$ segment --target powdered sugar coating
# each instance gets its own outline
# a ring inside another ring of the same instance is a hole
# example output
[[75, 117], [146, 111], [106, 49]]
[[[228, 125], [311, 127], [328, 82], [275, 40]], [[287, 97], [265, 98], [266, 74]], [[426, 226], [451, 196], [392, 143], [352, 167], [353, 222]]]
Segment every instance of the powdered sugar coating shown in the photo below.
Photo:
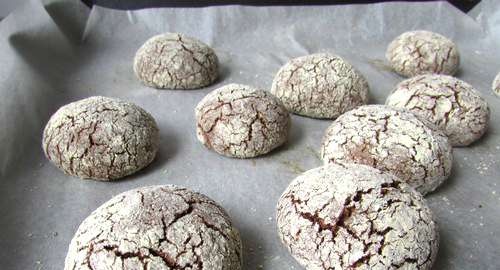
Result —
[[364, 165], [350, 164], [330, 164], [306, 172], [293, 180], [281, 196], [277, 206], [277, 220], [279, 236], [284, 244], [299, 263], [309, 270], [332, 269], [431, 269], [436, 257], [439, 241], [438, 230], [431, 211], [420, 194], [392, 175], [383, 173], [376, 169]]
[[458, 49], [452, 41], [442, 35], [428, 31], [410, 31], [404, 33], [397, 37], [390, 43], [386, 52], [386, 57], [395, 71], [401, 75], [408, 77], [424, 74], [437, 73], [439, 74], [454, 75], [458, 69], [460, 60]]
[[52, 163], [67, 174], [84, 178], [89, 178], [99, 180], [114, 180], [131, 174], [145, 167], [152, 162], [158, 149], [159, 134], [156, 122], [150, 114], [134, 104], [111, 98], [97, 96], [80, 100], [61, 107], [49, 120], [44, 130], [42, 142], [42, 146], [46, 156]]
[[239, 270], [242, 266], [241, 251], [242, 247], [238, 231], [233, 227], [229, 218], [222, 208], [206, 196], [180, 187], [167, 185], [144, 187], [128, 191], [116, 196], [101, 206], [82, 222], [70, 244], [65, 263], [65, 270], [113, 269], [117, 270], [134, 269], [153, 269], [157, 270], [188, 269]]
[[445, 135], [430, 123], [423, 122], [409, 111], [382, 105], [365, 105], [344, 114], [334, 121], [325, 134], [321, 150], [321, 156], [325, 164], [332, 162], [344, 163], [351, 162], [368, 165], [397, 176], [423, 194], [433, 191], [450, 175], [452, 166], [452, 149]]
[[392, 106], [407, 109], [414, 113], [418, 116], [431, 122], [440, 128], [448, 137], [449, 141], [452, 146], [466, 146], [479, 139], [487, 131], [490, 112], [486, 100], [482, 98], [480, 93], [467, 83], [451, 76], [433, 74], [435, 75], [421, 75], [406, 80], [398, 84], [395, 89], [387, 99], [386, 104]]
[[267, 153], [285, 142], [287, 138], [290, 125], [290, 117], [288, 112], [281, 102], [269, 92], [240, 84], [230, 84], [213, 91], [203, 98], [195, 109], [197, 125], [197, 137], [206, 147], [220, 154], [231, 157], [244, 158], [250, 158]]
[[492, 88], [494, 92], [497, 96], [500, 96], [500, 71], [495, 78], [492, 84]]
[[367, 82], [363, 76], [341, 57], [332, 54], [324, 53], [319, 53], [296, 58], [291, 60], [280, 69], [276, 75], [273, 81], [271, 92], [283, 102], [287, 109], [294, 113], [305, 116], [316, 118], [335, 118], [346, 111], [367, 103], [369, 87]]
[[134, 61], [134, 71], [136, 75], [145, 85], [156, 88], [179, 89], [194, 89], [206, 86], [214, 82], [218, 76], [218, 59], [214, 51], [209, 46], [198, 40], [178, 33], [167, 33], [151, 37], [137, 52]]

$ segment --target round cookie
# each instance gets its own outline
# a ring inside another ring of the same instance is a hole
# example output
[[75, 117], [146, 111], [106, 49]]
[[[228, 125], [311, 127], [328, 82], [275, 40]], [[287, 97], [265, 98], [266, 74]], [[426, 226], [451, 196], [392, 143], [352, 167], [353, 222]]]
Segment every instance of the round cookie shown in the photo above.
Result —
[[498, 96], [500, 96], [500, 71], [495, 78], [492, 84], [492, 88], [494, 93]]
[[211, 84], [218, 78], [218, 59], [214, 51], [209, 46], [198, 40], [178, 33], [168, 33], [155, 36], [145, 42], [136, 53], [133, 66], [135, 74], [145, 85], [156, 88], [177, 89], [194, 89], [203, 87]]
[[386, 104], [392, 106], [407, 109], [414, 113], [418, 116], [431, 122], [443, 131], [448, 137], [449, 141], [452, 146], [467, 146], [481, 137], [487, 129], [490, 112], [486, 100], [481, 97], [480, 93], [467, 83], [451, 76], [434, 74], [418, 76], [405, 80], [397, 85], [395, 89], [387, 99]]
[[282, 101], [288, 110], [299, 115], [317, 118], [335, 118], [343, 113], [356, 107], [367, 103], [369, 88], [366, 80], [354, 67], [338, 56], [326, 53], [319, 53], [305, 56], [293, 59], [287, 63], [279, 70], [274, 79], [272, 85], [271, 92]]
[[386, 57], [395, 71], [401, 75], [408, 77], [424, 74], [436, 73], [440, 74], [453, 75], [458, 70], [460, 59], [458, 50], [455, 44], [447, 38], [439, 34], [428, 31], [410, 31], [402, 34], [393, 40], [389, 45], [386, 52]]
[[423, 194], [433, 191], [450, 175], [452, 164], [452, 149], [445, 135], [430, 123], [421, 121], [412, 113], [406, 110], [394, 108], [382, 105], [366, 105], [348, 112], [337, 118], [327, 130], [321, 148], [321, 156], [325, 164], [331, 162], [346, 163], [350, 162], [368, 165], [397, 176]]
[[116, 196], [101, 206], [82, 222], [70, 244], [65, 263], [65, 270], [89, 269], [113, 269], [117, 270], [132, 269], [153, 269], [157, 270], [184, 269], [198, 269], [239, 270], [242, 266], [242, 246], [238, 231], [233, 227], [229, 218], [223, 209], [212, 200], [201, 194], [179, 187], [167, 185], [144, 187], [128, 191]]
[[229, 84], [211, 92], [200, 101], [195, 110], [197, 125], [197, 138], [207, 147], [222, 155], [239, 158], [250, 158], [264, 154], [283, 144], [287, 140], [290, 124], [290, 117], [288, 112], [281, 102], [269, 92], [238, 84]]
[[280, 198], [277, 207], [277, 221], [279, 236], [294, 258], [307, 269], [423, 269], [431, 269], [438, 251], [439, 239], [438, 230], [431, 211], [420, 194], [394, 176], [364, 165], [350, 164], [331, 164], [305, 172], [292, 181]]
[[84, 178], [89, 178], [99, 180], [112, 180], [124, 177], [140, 170], [152, 162], [158, 149], [159, 133], [155, 121], [150, 114], [134, 104], [111, 98], [97, 96], [84, 99], [65, 105], [52, 115], [44, 130], [42, 142], [42, 146], [46, 156], [50, 161], [67, 174]]

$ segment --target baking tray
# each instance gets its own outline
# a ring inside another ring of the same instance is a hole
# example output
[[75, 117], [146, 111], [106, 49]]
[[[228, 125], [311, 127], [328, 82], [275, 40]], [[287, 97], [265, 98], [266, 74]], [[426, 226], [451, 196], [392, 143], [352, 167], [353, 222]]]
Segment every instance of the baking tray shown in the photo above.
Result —
[[[258, 158], [241, 160], [223, 157], [204, 148], [195, 137], [194, 107], [201, 98], [213, 89], [229, 83], [241, 83], [269, 89], [275, 72], [290, 58], [317, 52], [332, 52], [343, 56], [365, 75], [371, 86], [371, 103], [383, 103], [387, 95], [402, 78], [389, 70], [384, 59], [385, 47], [394, 37], [407, 30], [425, 29], [444, 34], [457, 42], [462, 57], [461, 68], [458, 77], [474, 85], [489, 102], [491, 111], [491, 127], [483, 139], [468, 148], [455, 148], [453, 174], [441, 188], [426, 197], [440, 227], [441, 243], [435, 269], [499, 269], [500, 243], [500, 190], [498, 184], [500, 141], [499, 126], [500, 100], [490, 90], [491, 81], [500, 68], [498, 47], [483, 26], [445, 2], [409, 3], [307, 7], [260, 7], [224, 6], [203, 8], [149, 9], [127, 12], [94, 7], [90, 12], [76, 1], [32, 1], [0, 22], [0, 229], [0, 260], [2, 269], [62, 269], [68, 245], [79, 223], [96, 208], [116, 194], [136, 187], [157, 184], [173, 184], [185, 186], [208, 195], [225, 208], [240, 231], [244, 245], [244, 269], [301, 269], [280, 243], [276, 232], [275, 204], [288, 183], [301, 172], [321, 165], [318, 154], [322, 136], [331, 121], [293, 116], [289, 142], [272, 153]], [[48, 162], [41, 149], [42, 130], [50, 115], [65, 103], [94, 95], [117, 97], [135, 103], [149, 111], [157, 120], [161, 133], [160, 151], [155, 161], [141, 172], [117, 182], [102, 182], [79, 179], [65, 175]], [[200, 90], [180, 91], [158, 90], [145, 87], [133, 76], [132, 63], [135, 52], [145, 40], [153, 35], [167, 31], [181, 32], [201, 39], [216, 50], [221, 62], [221, 78], [215, 85]]]

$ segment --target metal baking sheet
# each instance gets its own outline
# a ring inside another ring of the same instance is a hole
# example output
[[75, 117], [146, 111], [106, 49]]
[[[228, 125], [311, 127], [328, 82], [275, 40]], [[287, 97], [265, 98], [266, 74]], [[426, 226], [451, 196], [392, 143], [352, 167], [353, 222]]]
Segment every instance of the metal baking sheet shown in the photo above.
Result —
[[[269, 89], [274, 73], [290, 58], [317, 52], [334, 52], [346, 58], [365, 75], [371, 86], [371, 103], [383, 103], [389, 92], [402, 78], [390, 71], [383, 58], [387, 43], [402, 32], [414, 29], [427, 29], [441, 33], [455, 40], [459, 47], [462, 59], [459, 77], [475, 86], [488, 100], [491, 110], [491, 127], [484, 138], [470, 147], [455, 149], [453, 175], [445, 184], [427, 198], [440, 226], [441, 244], [435, 269], [500, 269], [500, 189], [499, 183], [500, 123], [500, 100], [490, 89], [491, 81], [500, 68], [500, 52], [483, 26], [445, 2], [407, 3], [306, 7], [260, 7], [224, 6], [207, 8], [151, 9], [127, 12], [95, 7], [89, 12], [76, 1], [32, 1], [0, 22], [0, 264], [2, 269], [62, 269], [70, 240], [81, 221], [102, 203], [119, 193], [136, 187], [157, 184], [173, 184], [185, 186], [208, 195], [225, 207], [241, 233], [244, 245], [244, 269], [301, 269], [280, 243], [276, 231], [275, 204], [288, 183], [301, 172], [322, 165], [317, 153], [324, 131], [331, 121], [293, 116], [291, 135], [287, 144], [268, 155], [253, 159], [240, 160], [223, 157], [205, 149], [197, 140], [195, 134], [194, 107], [201, 98], [213, 89], [232, 82], [247, 84]], [[66, 103], [93, 95], [111, 96], [134, 102], [147, 110], [157, 119], [161, 132], [161, 147], [157, 159], [143, 171], [120, 181], [110, 183], [79, 179], [64, 175], [45, 159], [40, 145], [43, 127], [53, 112]], [[167, 31], [181, 32], [199, 38], [214, 47], [222, 64], [220, 80], [213, 86], [201, 90], [181, 91], [157, 90], [142, 86], [133, 75], [132, 62], [136, 50], [150, 36]]]

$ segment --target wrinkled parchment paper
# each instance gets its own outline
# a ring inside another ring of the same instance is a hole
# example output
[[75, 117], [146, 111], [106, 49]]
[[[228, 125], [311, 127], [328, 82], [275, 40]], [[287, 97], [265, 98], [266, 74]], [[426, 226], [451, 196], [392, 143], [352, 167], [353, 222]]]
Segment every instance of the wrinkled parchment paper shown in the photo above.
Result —
[[[194, 107], [201, 98], [213, 89], [232, 82], [247, 84], [269, 89], [275, 72], [290, 58], [317, 52], [334, 52], [346, 58], [364, 74], [370, 83], [373, 103], [383, 103], [389, 92], [402, 78], [389, 70], [384, 59], [386, 45], [401, 32], [414, 29], [427, 29], [447, 35], [458, 44], [462, 58], [461, 68], [458, 77], [472, 84], [488, 99], [491, 110], [491, 128], [483, 139], [470, 147], [455, 149], [453, 175], [444, 185], [427, 198], [440, 226], [441, 244], [435, 269], [499, 269], [500, 243], [500, 133], [500, 100], [490, 90], [491, 81], [500, 67], [500, 52], [483, 25], [444, 2], [304, 7], [255, 7], [227, 6], [191, 9], [154, 9], [126, 12], [95, 7], [89, 12], [75, 1], [68, 2], [54, 1], [45, 2], [32, 1], [2, 21], [0, 26], [0, 260], [2, 269], [62, 269], [68, 245], [78, 225], [93, 210], [116, 194], [136, 187], [157, 184], [173, 184], [185, 186], [208, 195], [225, 207], [241, 233], [244, 245], [244, 269], [301, 269], [277, 239], [274, 205], [288, 183], [301, 172], [321, 165], [318, 154], [322, 136], [330, 121], [293, 116], [291, 136], [287, 144], [268, 155], [254, 159], [240, 160], [223, 157], [205, 149], [195, 138]], [[138, 174], [113, 183], [77, 179], [63, 174], [45, 159], [40, 145], [43, 127], [53, 112], [66, 103], [94, 95], [111, 96], [134, 102], [149, 111], [156, 119], [161, 130], [161, 150], [153, 164]], [[133, 77], [132, 62], [135, 52], [148, 37], [167, 31], [181, 32], [198, 38], [215, 48], [222, 65], [221, 78], [215, 85], [201, 90], [181, 91], [157, 90], [143, 86]]]

